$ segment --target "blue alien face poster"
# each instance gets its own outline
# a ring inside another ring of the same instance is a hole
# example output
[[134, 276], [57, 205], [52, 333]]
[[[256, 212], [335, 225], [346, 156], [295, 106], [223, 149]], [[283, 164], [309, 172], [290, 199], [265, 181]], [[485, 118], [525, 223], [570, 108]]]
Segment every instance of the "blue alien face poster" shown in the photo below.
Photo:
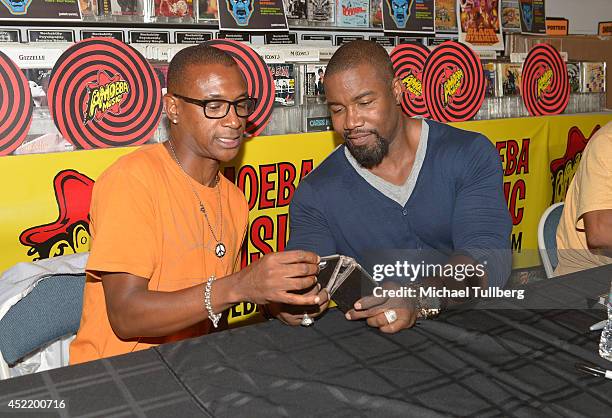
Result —
[[392, 32], [409, 33], [430, 34], [434, 34], [434, 0], [383, 0], [383, 31]]
[[221, 31], [284, 31], [288, 30], [287, 20], [283, 6], [283, 0], [268, 0], [264, 2], [253, 0], [219, 0], [219, 26]]

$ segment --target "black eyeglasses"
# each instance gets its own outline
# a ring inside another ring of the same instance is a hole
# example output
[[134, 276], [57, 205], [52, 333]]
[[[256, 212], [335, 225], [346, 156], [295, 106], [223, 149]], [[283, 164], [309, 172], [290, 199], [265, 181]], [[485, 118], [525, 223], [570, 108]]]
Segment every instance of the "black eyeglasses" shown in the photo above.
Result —
[[220, 119], [225, 117], [229, 112], [230, 106], [234, 106], [237, 116], [242, 117], [249, 117], [255, 110], [257, 102], [257, 98], [245, 98], [234, 101], [231, 101], [220, 99], [200, 100], [180, 95], [175, 93], [170, 93], [174, 96], [186, 102], [197, 105], [203, 108], [205, 116], [210, 119]]

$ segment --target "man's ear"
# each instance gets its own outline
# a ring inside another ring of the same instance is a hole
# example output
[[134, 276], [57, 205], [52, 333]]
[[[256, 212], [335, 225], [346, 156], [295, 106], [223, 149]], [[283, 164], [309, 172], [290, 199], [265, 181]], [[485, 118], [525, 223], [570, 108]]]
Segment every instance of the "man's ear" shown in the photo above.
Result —
[[398, 105], [400, 105], [402, 100], [404, 91], [405, 91], [401, 81], [401, 77], [398, 76], [393, 79], [392, 84], [392, 89], [394, 98], [395, 97], [397, 106]]
[[176, 124], [178, 121], [178, 108], [177, 99], [173, 96], [169, 94], [165, 94], [162, 99], [163, 99], [164, 109], [168, 118], [170, 122]]

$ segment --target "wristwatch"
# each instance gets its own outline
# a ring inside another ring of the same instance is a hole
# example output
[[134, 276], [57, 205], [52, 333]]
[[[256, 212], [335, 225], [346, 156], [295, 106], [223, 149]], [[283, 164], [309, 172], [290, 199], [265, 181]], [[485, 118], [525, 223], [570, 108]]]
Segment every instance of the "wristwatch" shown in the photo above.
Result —
[[417, 319], [435, 319], [440, 313], [442, 311], [440, 298], [435, 297], [417, 297], [415, 306], [417, 311]]

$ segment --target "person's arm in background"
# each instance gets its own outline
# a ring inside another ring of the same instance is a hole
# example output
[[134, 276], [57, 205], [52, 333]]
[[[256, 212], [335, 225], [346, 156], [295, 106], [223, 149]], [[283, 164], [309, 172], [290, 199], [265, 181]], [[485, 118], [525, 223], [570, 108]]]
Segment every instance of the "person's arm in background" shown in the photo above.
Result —
[[[290, 231], [289, 240], [285, 250], [305, 250], [322, 256], [331, 255], [336, 253], [335, 241], [330, 231], [325, 217], [323, 213], [323, 208], [312, 187], [307, 181], [302, 181], [297, 188], [291, 201], [289, 211]], [[266, 308], [270, 315], [289, 325], [299, 325], [304, 312], [308, 312], [311, 317], [316, 317], [328, 307], [329, 299], [325, 291], [316, 287], [307, 294], [319, 293], [320, 303], [306, 310], [300, 307], [290, 306], [285, 304], [275, 303], [268, 304]]]
[[[612, 209], [606, 209], [604, 210], [597, 210], [585, 213], [583, 218], [588, 247], [594, 253], [607, 256], [612, 258]], [[612, 181], [612, 177], [608, 181]]]
[[584, 228], [588, 247], [594, 253], [612, 257], [612, 123], [599, 130], [589, 142], [580, 163], [580, 175], [577, 179], [579, 191], [576, 225], [578, 229]]

